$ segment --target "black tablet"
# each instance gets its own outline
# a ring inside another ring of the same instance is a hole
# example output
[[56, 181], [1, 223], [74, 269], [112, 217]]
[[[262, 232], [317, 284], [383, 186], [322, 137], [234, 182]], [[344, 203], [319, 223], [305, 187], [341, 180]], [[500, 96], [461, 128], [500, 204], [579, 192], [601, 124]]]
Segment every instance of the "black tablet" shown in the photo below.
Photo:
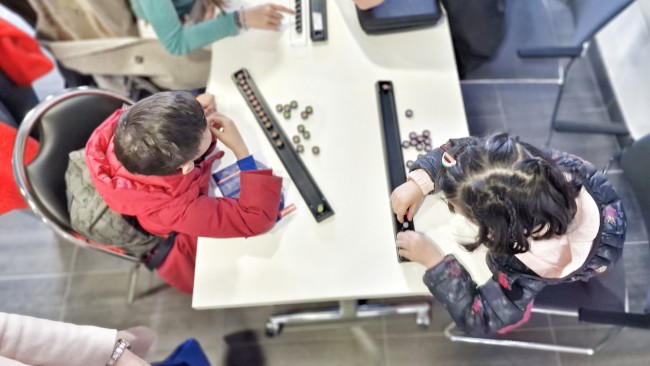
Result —
[[373, 8], [366, 10], [357, 9], [358, 19], [363, 30], [368, 34], [381, 34], [406, 31], [428, 27], [435, 25], [441, 17], [442, 13], [438, 0], [385, 0], [383, 3]]

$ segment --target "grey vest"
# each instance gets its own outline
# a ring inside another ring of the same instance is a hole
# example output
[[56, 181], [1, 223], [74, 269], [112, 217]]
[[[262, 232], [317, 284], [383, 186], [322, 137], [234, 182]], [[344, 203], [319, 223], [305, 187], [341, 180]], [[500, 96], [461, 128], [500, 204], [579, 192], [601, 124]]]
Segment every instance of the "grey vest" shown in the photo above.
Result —
[[66, 191], [71, 224], [74, 230], [86, 238], [98, 243], [125, 250], [129, 254], [141, 258], [149, 254], [153, 248], [164, 242], [165, 238], [159, 237], [149, 233], [140, 227], [135, 217], [120, 214], [110, 209], [96, 190], [90, 176], [84, 156], [84, 149], [70, 152], [68, 167], [65, 173]]

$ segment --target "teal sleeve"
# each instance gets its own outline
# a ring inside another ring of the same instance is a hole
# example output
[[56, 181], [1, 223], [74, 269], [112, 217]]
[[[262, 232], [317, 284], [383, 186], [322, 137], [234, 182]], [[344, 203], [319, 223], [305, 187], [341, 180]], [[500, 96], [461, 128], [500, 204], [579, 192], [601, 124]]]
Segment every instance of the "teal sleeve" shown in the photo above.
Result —
[[235, 22], [234, 13], [224, 14], [220, 14], [216, 18], [205, 21], [189, 26], [184, 27], [180, 20], [177, 12], [171, 0], [131, 0], [138, 5], [133, 4], [133, 9], [138, 8], [136, 14], [151, 24], [156, 34], [167, 51], [174, 55], [183, 55], [210, 44], [225, 37], [238, 34], [238, 29]]

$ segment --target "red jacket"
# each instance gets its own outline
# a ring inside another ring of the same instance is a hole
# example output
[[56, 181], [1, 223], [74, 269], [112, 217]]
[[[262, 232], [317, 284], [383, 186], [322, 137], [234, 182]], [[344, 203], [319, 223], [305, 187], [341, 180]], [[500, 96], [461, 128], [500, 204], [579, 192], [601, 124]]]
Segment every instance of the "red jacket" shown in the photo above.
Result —
[[[245, 171], [241, 173], [241, 191], [239, 200], [227, 198], [215, 198], [207, 196], [212, 164], [217, 157], [215, 154], [200, 163], [188, 174], [177, 173], [169, 176], [147, 176], [129, 173], [114, 155], [113, 134], [119, 117], [124, 110], [118, 110], [99, 126], [91, 136], [86, 146], [86, 162], [95, 187], [110, 208], [119, 213], [136, 217], [141, 226], [150, 233], [163, 236], [173, 232], [179, 233], [174, 246], [185, 245], [189, 247], [174, 251], [170, 255], [182, 255], [191, 257], [192, 279], [196, 240], [197, 236], [222, 238], [237, 237], [246, 237], [264, 233], [273, 227], [278, 214], [282, 179], [273, 175], [270, 170]], [[184, 283], [182, 290], [191, 291], [191, 284]], [[163, 265], [170, 261], [169, 256]]]

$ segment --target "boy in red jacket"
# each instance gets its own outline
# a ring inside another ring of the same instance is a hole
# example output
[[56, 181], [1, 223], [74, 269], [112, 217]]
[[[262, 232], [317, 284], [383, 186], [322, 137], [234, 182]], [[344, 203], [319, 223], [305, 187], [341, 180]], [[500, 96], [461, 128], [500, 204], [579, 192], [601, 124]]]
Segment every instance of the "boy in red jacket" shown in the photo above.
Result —
[[[173, 248], [156, 271], [172, 287], [188, 293], [192, 293], [197, 240], [197, 236], [226, 238], [258, 235], [269, 230], [277, 218], [282, 180], [269, 170], [257, 170], [255, 163], [233, 121], [214, 111], [214, 102], [210, 98], [197, 100], [189, 92], [159, 92], [125, 109], [117, 110], [91, 134], [85, 150], [87, 166], [96, 189], [109, 207], [120, 214], [135, 216], [142, 227], [150, 233], [161, 236], [177, 233]], [[218, 139], [235, 154], [241, 173], [241, 191], [239, 200], [208, 197], [208, 186], [213, 162], [224, 155], [223, 151], [212, 153]]]

